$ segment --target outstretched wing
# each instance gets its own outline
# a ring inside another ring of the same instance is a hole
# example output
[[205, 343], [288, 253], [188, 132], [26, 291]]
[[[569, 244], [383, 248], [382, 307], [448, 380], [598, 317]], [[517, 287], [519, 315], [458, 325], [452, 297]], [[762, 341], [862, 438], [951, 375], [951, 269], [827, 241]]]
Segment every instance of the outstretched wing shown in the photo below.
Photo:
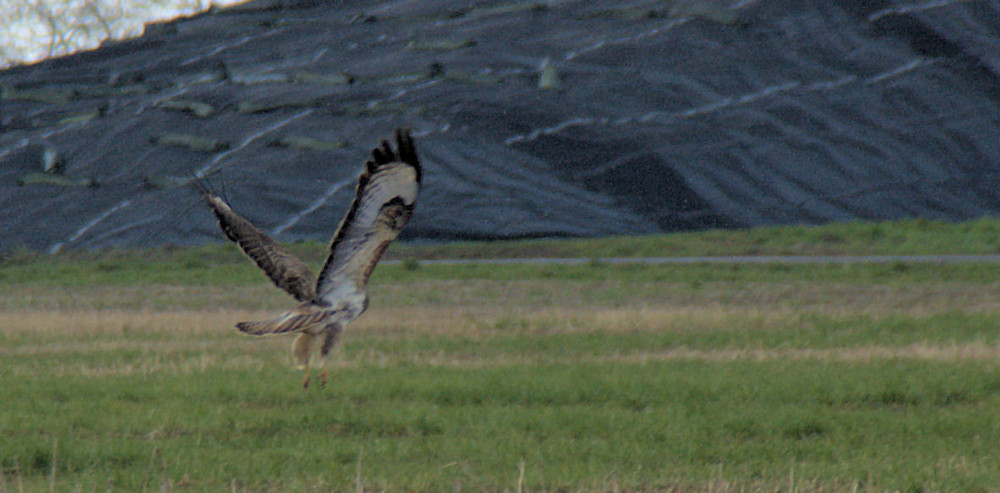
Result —
[[397, 236], [412, 214], [421, 181], [421, 169], [409, 130], [395, 129], [396, 150], [386, 141], [372, 151], [372, 158], [367, 161], [365, 171], [360, 175], [355, 197], [351, 207], [343, 219], [331, 242], [330, 253], [320, 273], [316, 289], [317, 300], [332, 305], [345, 298], [355, 299], [359, 295], [363, 298], [368, 279], [383, 252]]
[[207, 191], [201, 183], [193, 182], [218, 219], [219, 224], [228, 239], [237, 243], [245, 254], [261, 268], [274, 284], [287, 292], [300, 301], [314, 300], [316, 282], [312, 272], [297, 258], [247, 220], [233, 211], [223, 200]]

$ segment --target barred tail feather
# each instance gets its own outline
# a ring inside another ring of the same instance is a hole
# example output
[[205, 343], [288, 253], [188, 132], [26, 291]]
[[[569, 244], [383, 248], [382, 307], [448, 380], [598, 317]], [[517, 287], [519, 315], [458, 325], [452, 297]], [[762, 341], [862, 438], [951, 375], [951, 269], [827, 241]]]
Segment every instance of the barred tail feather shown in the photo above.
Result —
[[303, 313], [294, 311], [284, 314], [276, 319], [265, 321], [241, 322], [235, 325], [242, 332], [252, 335], [261, 335], [278, 334], [292, 332], [299, 332], [321, 323], [334, 313], [326, 310]]
[[283, 327], [277, 326], [269, 321], [255, 321], [251, 322], [240, 322], [236, 324], [236, 328], [245, 334], [258, 336], [284, 333], [290, 330], [281, 330]]

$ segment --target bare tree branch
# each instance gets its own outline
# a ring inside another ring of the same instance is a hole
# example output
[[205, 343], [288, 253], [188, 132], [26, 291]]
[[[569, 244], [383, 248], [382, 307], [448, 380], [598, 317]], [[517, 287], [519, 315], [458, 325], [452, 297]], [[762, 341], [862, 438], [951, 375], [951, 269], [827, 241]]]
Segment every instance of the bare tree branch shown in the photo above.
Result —
[[97, 5], [96, 0], [90, 0], [85, 4], [89, 8], [104, 30], [105, 34], [106, 35], [104, 39], [109, 39], [115, 36], [109, 24], [105, 19]]

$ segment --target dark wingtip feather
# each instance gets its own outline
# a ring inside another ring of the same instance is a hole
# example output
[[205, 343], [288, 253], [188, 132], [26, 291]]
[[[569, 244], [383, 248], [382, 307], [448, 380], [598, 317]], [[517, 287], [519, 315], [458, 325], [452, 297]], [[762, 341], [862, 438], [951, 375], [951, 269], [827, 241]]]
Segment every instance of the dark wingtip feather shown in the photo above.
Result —
[[372, 155], [376, 165], [386, 164], [395, 161], [395, 154], [387, 141], [383, 140], [380, 145], [372, 150]]
[[207, 202], [210, 202], [210, 199], [213, 195], [209, 188], [200, 178], [194, 178], [189, 181], [190, 186]]
[[396, 128], [394, 132], [394, 138], [396, 146], [395, 151], [389, 141], [383, 140], [378, 147], [374, 148], [371, 153], [372, 157], [366, 163], [367, 170], [372, 173], [377, 169], [379, 165], [395, 162], [404, 162], [416, 168], [419, 177], [420, 167], [415, 148], [411, 135], [410, 130], [405, 128]]
[[421, 181], [422, 170], [420, 164], [412, 138], [410, 129], [406, 128], [396, 128], [394, 133], [396, 144], [396, 154], [397, 160], [409, 164], [415, 169], [418, 183]]
[[190, 183], [192, 187], [200, 194], [204, 202], [209, 206], [216, 217], [219, 223], [220, 228], [229, 240], [237, 242], [238, 238], [234, 234], [230, 223], [230, 219], [226, 216], [226, 211], [223, 210], [223, 206], [228, 207], [222, 199], [215, 195], [202, 180], [195, 178]]

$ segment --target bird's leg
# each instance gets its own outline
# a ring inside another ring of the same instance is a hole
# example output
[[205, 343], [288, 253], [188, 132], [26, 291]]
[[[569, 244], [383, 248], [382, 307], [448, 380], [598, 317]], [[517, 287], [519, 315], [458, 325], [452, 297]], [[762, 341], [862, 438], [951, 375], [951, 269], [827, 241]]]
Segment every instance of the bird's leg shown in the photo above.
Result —
[[305, 370], [305, 376], [303, 382], [303, 388], [308, 388], [310, 381], [310, 361], [313, 350], [314, 337], [310, 333], [302, 332], [296, 338], [293, 342], [292, 351], [297, 367]]
[[321, 386], [325, 387], [328, 382], [329, 368], [328, 358], [323, 358], [323, 362], [322, 369], [319, 375], [320, 382]]
[[325, 386], [328, 380], [329, 370], [329, 354], [336, 343], [342, 330], [342, 325], [338, 324], [334, 324], [327, 327], [327, 329], [323, 343], [320, 349], [320, 357], [322, 361], [322, 370], [319, 376], [322, 387]]

